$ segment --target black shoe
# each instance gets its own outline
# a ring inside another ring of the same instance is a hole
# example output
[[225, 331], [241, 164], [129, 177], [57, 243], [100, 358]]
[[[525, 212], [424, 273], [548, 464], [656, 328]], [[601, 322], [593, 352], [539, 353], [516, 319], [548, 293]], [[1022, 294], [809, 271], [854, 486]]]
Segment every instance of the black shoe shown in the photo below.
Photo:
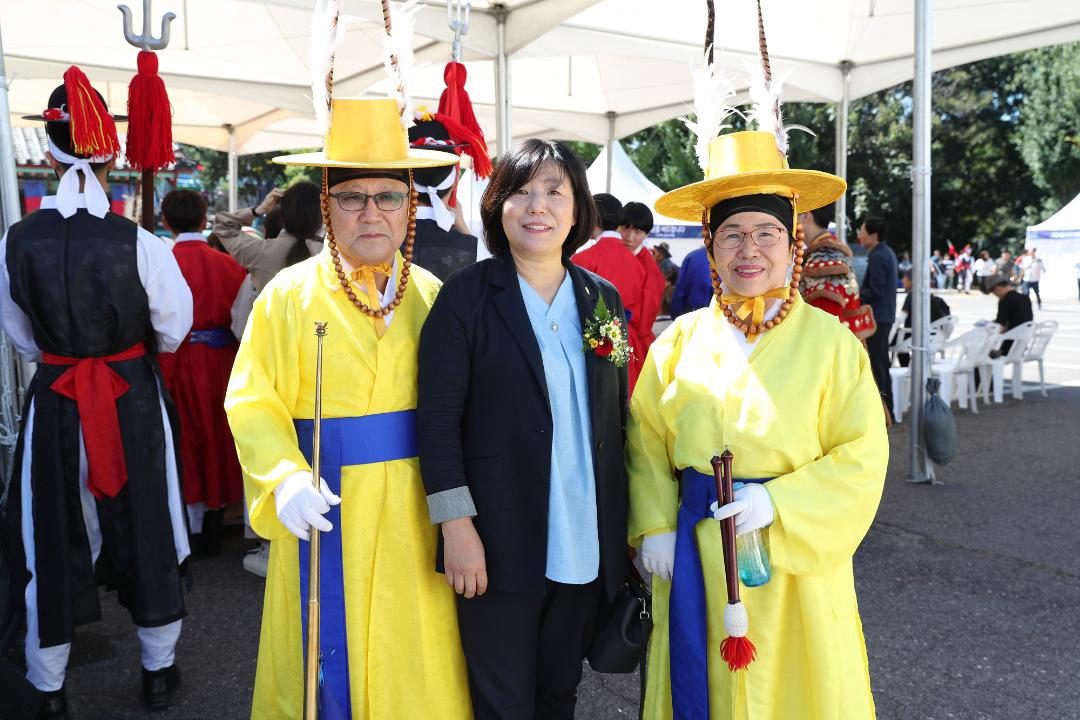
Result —
[[40, 707], [38, 716], [39, 720], [65, 720], [68, 716], [66, 694], [63, 686], [60, 690], [41, 693], [42, 703]]
[[146, 708], [151, 711], [160, 711], [168, 709], [172, 703], [172, 697], [181, 684], [181, 680], [179, 668], [175, 664], [166, 668], [156, 671], [142, 670], [142, 682], [143, 692]]

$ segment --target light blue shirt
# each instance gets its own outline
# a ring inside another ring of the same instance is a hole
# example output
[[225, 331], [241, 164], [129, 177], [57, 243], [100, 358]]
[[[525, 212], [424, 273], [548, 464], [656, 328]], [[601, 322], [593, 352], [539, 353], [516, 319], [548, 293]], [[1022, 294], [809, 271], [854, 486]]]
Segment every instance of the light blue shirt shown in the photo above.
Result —
[[519, 276], [519, 283], [529, 319], [541, 353], [553, 424], [549, 503], [546, 578], [566, 584], [586, 584], [598, 578], [599, 562], [599, 544], [595, 481], [591, 449], [592, 443], [591, 422], [581, 324], [571, 278], [568, 272], [550, 306]]

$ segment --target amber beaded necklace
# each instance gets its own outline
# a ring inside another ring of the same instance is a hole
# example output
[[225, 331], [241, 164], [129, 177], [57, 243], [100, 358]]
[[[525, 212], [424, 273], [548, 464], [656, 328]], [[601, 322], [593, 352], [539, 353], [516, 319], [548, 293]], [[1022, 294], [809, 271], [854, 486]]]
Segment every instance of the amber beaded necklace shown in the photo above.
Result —
[[404, 296], [410, 273], [416, 230], [416, 217], [418, 201], [418, 193], [413, 182], [412, 169], [408, 170], [409, 198], [408, 227], [401, 271], [394, 299], [388, 305], [377, 308], [369, 307], [361, 301], [352, 288], [351, 283], [342, 266], [330, 218], [328, 186], [328, 168], [323, 168], [321, 203], [322, 216], [326, 230], [326, 241], [337, 276], [350, 302], [360, 311], [372, 318], [384, 317], [390, 314], [401, 302]]
[[702, 233], [704, 242], [710, 261], [710, 273], [714, 296], [723, 309], [723, 314], [732, 325], [748, 336], [756, 336], [779, 325], [788, 315], [793, 304], [795, 295], [799, 293], [799, 284], [802, 273], [805, 246], [801, 226], [796, 231], [795, 256], [790, 287], [789, 297], [784, 300], [779, 311], [775, 317], [760, 324], [755, 324], [748, 320], [740, 320], [731, 306], [723, 304], [721, 298], [722, 294], [721, 281], [715, 267], [715, 262], [712, 258], [712, 234], [709, 224], [709, 208], [704, 208], [702, 216]]

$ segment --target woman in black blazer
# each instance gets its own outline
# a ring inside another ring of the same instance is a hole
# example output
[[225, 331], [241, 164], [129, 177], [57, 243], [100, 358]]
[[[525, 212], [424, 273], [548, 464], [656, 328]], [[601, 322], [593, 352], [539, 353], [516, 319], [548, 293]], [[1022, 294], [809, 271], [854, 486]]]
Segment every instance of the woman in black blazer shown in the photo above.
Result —
[[[623, 456], [627, 401], [626, 350], [619, 342], [591, 346], [582, 332], [596, 323], [600, 298], [615, 319], [624, 318], [622, 302], [611, 283], [570, 263], [568, 257], [588, 239], [597, 218], [581, 161], [562, 143], [530, 138], [500, 160], [480, 205], [486, 242], [493, 257], [455, 273], [443, 285], [421, 333], [417, 419], [420, 464], [432, 522], [441, 525], [443, 545], [436, 563], [458, 595], [459, 628], [468, 668], [474, 715], [478, 719], [572, 718], [582, 666], [602, 599], [613, 597], [627, 577], [627, 486]], [[624, 323], [613, 326], [625, 341]]]

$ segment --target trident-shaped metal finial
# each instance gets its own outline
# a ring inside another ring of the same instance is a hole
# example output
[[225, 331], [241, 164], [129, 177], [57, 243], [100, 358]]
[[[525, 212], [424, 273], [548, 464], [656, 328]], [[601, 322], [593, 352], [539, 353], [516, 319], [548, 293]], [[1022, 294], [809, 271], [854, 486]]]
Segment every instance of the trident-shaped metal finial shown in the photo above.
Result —
[[159, 51], [165, 49], [169, 43], [170, 33], [170, 24], [176, 17], [175, 13], [167, 12], [162, 16], [160, 37], [155, 39], [152, 34], [151, 27], [151, 10], [152, 0], [142, 0], [143, 12], [142, 18], [143, 22], [143, 30], [141, 35], [135, 35], [131, 9], [126, 5], [121, 4], [116, 7], [122, 12], [124, 24], [124, 36], [128, 43], [145, 51]]
[[468, 0], [463, 5], [462, 0], [447, 0], [447, 21], [450, 28], [454, 33], [451, 49], [451, 59], [455, 62], [461, 62], [461, 39], [468, 31], [468, 27], [471, 4]]

